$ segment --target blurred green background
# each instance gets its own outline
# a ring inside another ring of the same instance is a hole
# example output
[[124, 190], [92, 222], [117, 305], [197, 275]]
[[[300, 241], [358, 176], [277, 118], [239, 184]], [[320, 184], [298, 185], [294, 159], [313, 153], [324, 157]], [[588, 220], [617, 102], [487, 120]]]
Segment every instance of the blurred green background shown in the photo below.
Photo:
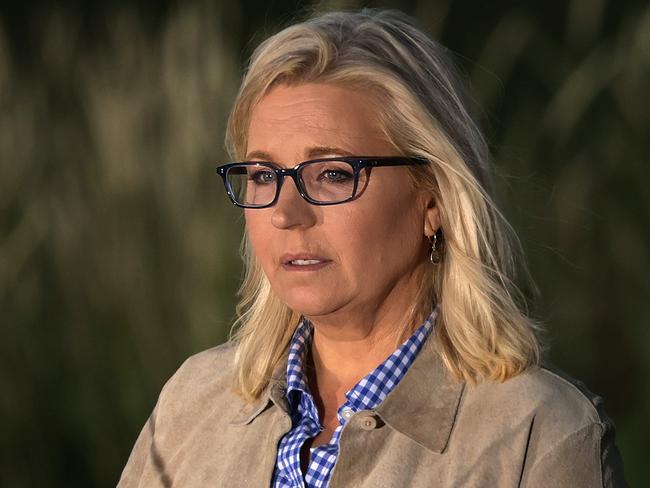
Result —
[[[310, 2], [246, 0], [238, 3], [213, 1], [0, 3], [0, 390], [0, 486], [113, 486], [164, 382], [187, 356], [225, 340], [234, 315], [234, 297], [241, 273], [237, 249], [243, 227], [240, 213], [230, 205], [212, 168], [227, 158], [222, 145], [226, 117], [248, 56], [260, 40], [314, 5]], [[604, 397], [607, 410], [616, 423], [629, 483], [645, 487], [650, 480], [647, 446], [650, 439], [650, 201], [648, 161], [650, 134], [650, 8], [645, 1], [584, 0], [531, 2], [424, 1], [324, 2], [320, 8], [395, 7], [415, 16], [430, 33], [455, 52], [469, 82], [495, 157], [500, 202], [523, 242], [541, 297], [532, 304], [533, 315], [547, 324], [554, 362]]]

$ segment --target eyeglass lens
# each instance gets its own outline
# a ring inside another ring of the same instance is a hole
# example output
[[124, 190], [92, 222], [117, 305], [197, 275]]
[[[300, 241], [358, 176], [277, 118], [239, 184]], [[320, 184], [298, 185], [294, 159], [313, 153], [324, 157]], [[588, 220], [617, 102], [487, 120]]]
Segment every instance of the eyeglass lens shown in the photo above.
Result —
[[[344, 201], [354, 196], [355, 186], [355, 179], [354, 168], [350, 163], [343, 161], [324, 161], [305, 164], [299, 168], [298, 175], [303, 190], [311, 200], [321, 203], [334, 203]], [[271, 204], [276, 197], [278, 180], [277, 175], [273, 167], [263, 164], [249, 165], [232, 166], [227, 173], [228, 182], [236, 200], [239, 204], [246, 205], [262, 206]], [[359, 175], [358, 187], [362, 187], [365, 183], [366, 173], [362, 171]]]

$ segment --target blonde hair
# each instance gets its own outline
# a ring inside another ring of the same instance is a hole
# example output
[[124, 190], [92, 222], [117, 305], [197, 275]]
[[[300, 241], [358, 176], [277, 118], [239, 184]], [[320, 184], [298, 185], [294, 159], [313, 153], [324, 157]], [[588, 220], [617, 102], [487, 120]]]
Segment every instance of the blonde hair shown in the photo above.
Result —
[[[444, 364], [456, 378], [473, 384], [485, 379], [503, 381], [540, 362], [541, 347], [535, 332], [538, 327], [520, 308], [521, 295], [513, 282], [519, 247], [513, 248], [511, 242], [519, 242], [492, 200], [487, 144], [470, 114], [462, 83], [445, 49], [417, 28], [409, 17], [394, 11], [365, 9], [359, 12], [332, 12], [289, 27], [264, 41], [254, 52], [233, 107], [227, 127], [226, 145], [233, 158], [243, 159], [247, 145], [247, 133], [252, 108], [275, 85], [313, 82], [338, 84], [355, 89], [369, 90], [377, 97], [378, 117], [386, 138], [403, 154], [428, 158], [430, 165], [409, 168], [415, 184], [435, 197], [439, 210], [444, 241], [443, 260], [438, 266], [431, 266], [410, 312], [410, 318], [422, 317], [438, 302], [439, 312], [434, 340]], [[245, 237], [242, 247], [245, 269], [233, 337], [237, 344], [234, 384], [235, 390], [249, 401], [258, 398], [270, 381], [271, 374], [280, 362], [300, 317], [278, 300]], [[413, 323], [405, 320], [404, 328], [412, 327]]]

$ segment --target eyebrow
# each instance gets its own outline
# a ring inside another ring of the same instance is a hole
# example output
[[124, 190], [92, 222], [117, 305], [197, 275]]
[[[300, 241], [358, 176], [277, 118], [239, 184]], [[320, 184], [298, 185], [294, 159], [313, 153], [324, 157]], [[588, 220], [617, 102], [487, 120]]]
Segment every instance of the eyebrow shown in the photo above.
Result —
[[310, 159], [316, 158], [328, 155], [345, 156], [353, 156], [353, 153], [339, 147], [321, 146], [316, 146], [311, 148], [307, 153], [306, 156]]
[[[326, 146], [313, 146], [305, 154], [307, 160], [314, 159], [328, 155], [349, 157], [355, 154], [340, 147]], [[264, 151], [256, 150], [246, 155], [246, 160], [258, 159], [271, 162], [276, 162], [270, 153]]]

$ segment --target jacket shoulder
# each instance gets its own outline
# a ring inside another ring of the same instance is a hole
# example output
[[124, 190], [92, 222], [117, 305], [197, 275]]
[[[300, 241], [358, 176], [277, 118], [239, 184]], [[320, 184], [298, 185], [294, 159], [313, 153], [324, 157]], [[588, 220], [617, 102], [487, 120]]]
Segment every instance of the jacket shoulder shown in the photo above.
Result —
[[216, 439], [228, 420], [228, 413], [233, 407], [238, 408], [240, 401], [232, 390], [232, 375], [234, 356], [236, 346], [229, 342], [196, 354], [186, 359], [162, 389], [155, 408], [142, 430], [120, 479], [119, 487], [162, 485], [171, 485], [170, 479], [174, 478], [175, 472], [187, 460], [188, 452], [195, 456], [197, 451], [190, 448], [191, 444], [204, 445], [207, 439]]
[[484, 382], [475, 387], [470, 387], [464, 400], [465, 407], [476, 414], [490, 412], [497, 418], [511, 425], [517, 420], [523, 422], [534, 419], [535, 427], [543, 427], [539, 433], [550, 443], [561, 440], [564, 436], [590, 425], [599, 424], [603, 427], [611, 425], [611, 421], [604, 411], [602, 398], [592, 392], [582, 383], [572, 378], [551, 365], [546, 364], [540, 367], [531, 368], [525, 372], [502, 383]]
[[177, 371], [174, 376], [190, 377], [196, 380], [207, 379], [211, 381], [230, 374], [232, 369], [236, 347], [236, 345], [231, 341], [219, 345], [192, 355], [184, 361]]
[[492, 441], [516, 438], [522, 439], [522, 450], [525, 454], [522, 475], [526, 486], [625, 486], [622, 461], [615, 445], [615, 427], [603, 408], [603, 399], [589, 390], [584, 384], [572, 378], [549, 364], [544, 364], [500, 383], [487, 381], [466, 389], [459, 413], [464, 420], [464, 433], [485, 431], [485, 438]]
[[186, 359], [162, 389], [159, 399], [159, 410], [171, 406], [175, 412], [182, 408], [188, 411], [192, 405], [196, 406], [207, 400], [214, 400], [225, 396], [232, 397], [232, 379], [233, 365], [236, 346], [233, 342], [228, 342], [195, 354]]
[[604, 402], [602, 397], [590, 391], [584, 383], [568, 375], [550, 363], [546, 363], [541, 367], [530, 373], [532, 383], [540, 385], [541, 394], [539, 401], [546, 406], [551, 402], [557, 402], [559, 406], [578, 415], [577, 419], [586, 422], [611, 422], [604, 409]]
[[554, 422], [560, 428], [572, 431], [582, 428], [590, 424], [608, 424], [612, 422], [605, 412], [602, 397], [592, 392], [580, 381], [573, 378], [549, 363], [546, 363], [540, 367], [531, 369], [518, 377], [512, 379], [514, 388], [519, 386], [528, 398], [529, 408], [534, 409], [536, 416], [541, 420], [547, 419]]

